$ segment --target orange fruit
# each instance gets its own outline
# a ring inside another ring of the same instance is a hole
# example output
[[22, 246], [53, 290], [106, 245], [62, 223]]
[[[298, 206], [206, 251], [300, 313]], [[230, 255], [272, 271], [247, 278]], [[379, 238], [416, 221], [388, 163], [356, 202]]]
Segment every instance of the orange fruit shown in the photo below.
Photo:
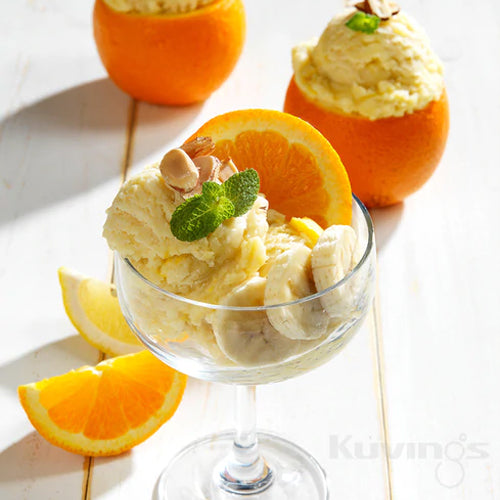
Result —
[[398, 203], [421, 187], [429, 178], [437, 167], [445, 147], [449, 125], [449, 114], [447, 96], [445, 90], [439, 100], [433, 101], [422, 109], [399, 117], [392, 117], [373, 120], [359, 116], [340, 114], [324, 109], [318, 104], [305, 97], [292, 77], [288, 89], [284, 105], [284, 110], [309, 122], [327, 138], [340, 156], [347, 170], [354, 193], [369, 207], [380, 207]]
[[230, 112], [211, 119], [196, 132], [189, 140], [202, 136], [209, 136], [214, 140], [216, 147], [214, 155], [222, 160], [231, 158], [240, 171], [251, 167], [258, 171], [261, 183], [261, 191], [268, 199], [271, 207], [289, 217], [309, 217], [325, 228], [332, 224], [349, 224], [351, 219], [352, 201], [349, 179], [338, 155], [324, 137], [308, 123], [291, 115], [273, 110], [250, 109]]
[[160, 14], [156, 15], [119, 12], [111, 8], [102, 0], [96, 0], [93, 13], [94, 37], [100, 57], [110, 77], [118, 87], [137, 99], [159, 104], [182, 105], [204, 100], [225, 81], [233, 69], [241, 53], [245, 37], [245, 15], [242, 0], [216, 0], [204, 7], [182, 14]]
[[32, 424], [43, 437], [53, 444], [71, 452], [89, 456], [115, 455], [125, 451], [145, 440], [173, 415], [181, 400], [186, 382], [186, 376], [175, 371], [146, 351], [105, 360], [94, 367], [86, 366], [68, 373], [19, 387], [18, 392], [21, 403]]

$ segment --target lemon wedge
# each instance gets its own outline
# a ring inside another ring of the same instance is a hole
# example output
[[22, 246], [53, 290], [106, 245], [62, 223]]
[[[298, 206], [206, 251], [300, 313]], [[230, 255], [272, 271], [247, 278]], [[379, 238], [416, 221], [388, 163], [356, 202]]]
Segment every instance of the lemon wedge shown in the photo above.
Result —
[[89, 343], [103, 352], [110, 356], [122, 355], [137, 352], [143, 349], [142, 345], [129, 327], [121, 311], [114, 286], [110, 284], [81, 274], [62, 266], [58, 271], [64, 306], [69, 318], [82, 337]]

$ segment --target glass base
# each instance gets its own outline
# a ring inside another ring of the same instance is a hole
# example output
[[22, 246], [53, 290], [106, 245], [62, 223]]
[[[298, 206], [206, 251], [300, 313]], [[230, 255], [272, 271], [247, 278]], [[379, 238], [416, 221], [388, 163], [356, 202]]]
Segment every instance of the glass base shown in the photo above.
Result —
[[158, 480], [156, 499], [161, 500], [233, 500], [244, 497], [249, 500], [325, 500], [329, 498], [325, 473], [315, 459], [303, 449], [284, 439], [273, 434], [261, 432], [257, 434], [260, 451], [273, 476], [264, 491], [257, 493], [250, 491], [244, 491], [237, 493], [228, 493], [219, 486], [218, 473], [221, 464], [231, 452], [234, 435], [234, 431], [226, 431], [202, 438], [190, 444], [173, 458]]

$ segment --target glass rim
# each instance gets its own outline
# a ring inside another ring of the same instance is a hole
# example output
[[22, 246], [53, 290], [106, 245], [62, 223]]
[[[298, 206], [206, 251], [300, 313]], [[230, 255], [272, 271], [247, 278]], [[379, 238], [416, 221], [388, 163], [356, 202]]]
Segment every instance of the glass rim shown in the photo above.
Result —
[[162, 294], [172, 299], [192, 305], [209, 309], [213, 309], [239, 311], [263, 311], [296, 305], [309, 302], [318, 299], [343, 285], [359, 272], [368, 258], [372, 250], [374, 242], [374, 228], [372, 220], [368, 210], [357, 196], [352, 194], [353, 199], [360, 209], [366, 223], [368, 234], [368, 240], [363, 254], [361, 258], [354, 268], [340, 280], [333, 285], [319, 292], [288, 302], [259, 306], [234, 306], [210, 303], [188, 298], [174, 293], [164, 289], [154, 283], [147, 278], [132, 264], [128, 258], [124, 258], [115, 251], [115, 259], [124, 262], [133, 273], [149, 287]]

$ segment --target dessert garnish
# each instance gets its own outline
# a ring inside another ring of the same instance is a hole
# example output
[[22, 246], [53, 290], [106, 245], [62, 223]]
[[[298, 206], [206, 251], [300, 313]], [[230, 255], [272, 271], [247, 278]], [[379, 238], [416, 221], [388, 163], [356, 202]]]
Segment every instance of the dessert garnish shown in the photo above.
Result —
[[215, 150], [215, 144], [211, 137], [196, 137], [196, 138], [183, 144], [180, 148], [192, 159], [202, 156], [209, 155]]
[[222, 161], [210, 154], [215, 151], [215, 142], [209, 137], [198, 137], [165, 154], [159, 166], [162, 177], [167, 184], [186, 200], [172, 213], [171, 226], [172, 234], [181, 241], [193, 241], [203, 238], [215, 230], [224, 220], [242, 215], [250, 209], [256, 200], [260, 185], [259, 174], [252, 168], [240, 173], [230, 157]]
[[172, 216], [170, 223], [172, 234], [181, 241], [194, 241], [202, 238], [211, 233], [227, 219], [240, 216], [247, 212], [253, 205], [259, 192], [260, 180], [257, 171], [252, 168], [232, 175], [222, 184], [208, 180], [202, 184], [201, 194], [197, 194], [189, 198], [176, 208]]
[[171, 150], [165, 154], [159, 166], [162, 176], [167, 184], [181, 193], [187, 193], [195, 188], [200, 178], [200, 171], [196, 166], [194, 162], [183, 149], [177, 148]]
[[394, 2], [386, 0], [363, 0], [365, 1], [355, 4], [355, 7], [358, 11], [377, 16], [381, 20], [385, 21], [389, 20], [393, 16], [400, 12], [400, 7]]
[[367, 34], [371, 34], [375, 32], [378, 27], [380, 23], [380, 18], [374, 15], [358, 11], [347, 21], [346, 26], [354, 31], [359, 31]]
[[215, 144], [210, 137], [198, 137], [185, 143], [179, 148], [174, 149], [165, 154], [159, 166], [162, 176], [167, 184], [178, 192], [185, 199], [202, 192], [202, 186], [204, 182], [209, 181], [222, 183], [238, 171], [230, 157], [221, 162], [217, 157], [211, 155], [215, 149]]
[[347, 22], [346, 26], [355, 31], [359, 31], [367, 34], [371, 34], [375, 32], [379, 26], [381, 20], [386, 21], [399, 12], [400, 8], [396, 3], [385, 0], [365, 0], [354, 5], [357, 11]]

